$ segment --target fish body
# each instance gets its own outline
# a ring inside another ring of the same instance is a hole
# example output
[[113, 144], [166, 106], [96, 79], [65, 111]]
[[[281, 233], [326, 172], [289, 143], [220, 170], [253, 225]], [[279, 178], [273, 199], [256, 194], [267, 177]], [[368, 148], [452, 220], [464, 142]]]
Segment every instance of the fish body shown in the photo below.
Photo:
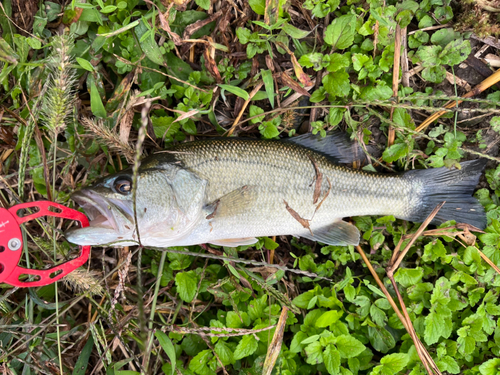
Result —
[[[83, 245], [100, 245], [113, 243], [117, 246], [137, 244], [139, 237], [142, 245], [159, 247], [182, 246], [206, 243], [229, 246], [253, 244], [259, 236], [292, 235], [335, 245], [359, 244], [360, 233], [356, 227], [342, 220], [346, 217], [369, 215], [393, 215], [398, 218], [418, 222], [423, 221], [439, 202], [448, 201], [436, 216], [435, 223], [453, 219], [471, 224], [482, 229], [486, 224], [485, 214], [480, 204], [471, 196], [485, 163], [481, 160], [463, 163], [461, 170], [440, 169], [411, 171], [404, 174], [377, 174], [351, 169], [341, 164], [352, 160], [347, 154], [350, 148], [337, 133], [322, 139], [309, 135], [288, 141], [249, 140], [233, 138], [201, 141], [180, 144], [167, 151], [153, 155], [142, 161], [137, 179], [135, 216], [131, 191], [132, 173], [130, 169], [105, 178], [92, 186], [72, 195], [92, 219], [90, 227], [75, 230], [67, 234], [68, 241]], [[122, 190], [124, 181], [129, 183], [128, 189]]]

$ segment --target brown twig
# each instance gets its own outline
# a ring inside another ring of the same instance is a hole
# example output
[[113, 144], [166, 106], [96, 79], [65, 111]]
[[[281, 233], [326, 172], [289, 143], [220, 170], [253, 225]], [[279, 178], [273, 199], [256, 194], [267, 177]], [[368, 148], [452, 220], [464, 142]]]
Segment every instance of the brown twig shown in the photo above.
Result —
[[238, 124], [246, 108], [253, 97], [260, 89], [263, 85], [264, 84], [263, 82], [259, 82], [254, 88], [250, 94], [249, 93], [249, 98], [245, 101], [239, 113], [232, 126], [227, 132], [226, 136], [231, 136]]

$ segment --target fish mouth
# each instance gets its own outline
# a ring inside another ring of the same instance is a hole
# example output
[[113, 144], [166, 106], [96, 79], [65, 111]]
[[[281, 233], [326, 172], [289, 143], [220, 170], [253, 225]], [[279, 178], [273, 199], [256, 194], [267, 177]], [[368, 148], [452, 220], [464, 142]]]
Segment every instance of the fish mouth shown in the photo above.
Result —
[[81, 190], [72, 194], [71, 199], [75, 201], [85, 212], [89, 219], [89, 227], [108, 229], [117, 233], [121, 233], [130, 230], [133, 222], [133, 214], [131, 205], [126, 202], [110, 198], [105, 198], [98, 194], [90, 190]]

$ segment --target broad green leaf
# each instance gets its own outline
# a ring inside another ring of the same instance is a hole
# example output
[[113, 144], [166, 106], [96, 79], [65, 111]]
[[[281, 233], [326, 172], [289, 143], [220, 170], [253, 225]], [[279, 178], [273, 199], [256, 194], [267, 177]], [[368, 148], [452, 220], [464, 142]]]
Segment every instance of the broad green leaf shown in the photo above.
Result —
[[448, 43], [439, 56], [443, 64], [452, 65], [456, 65], [464, 61], [471, 53], [471, 49], [470, 42], [466, 40], [462, 40], [461, 38]]
[[293, 353], [300, 353], [304, 347], [306, 345], [301, 343], [307, 338], [307, 334], [305, 332], [299, 331], [294, 335], [294, 336], [290, 345], [290, 351]]
[[155, 41], [151, 37], [147, 37], [141, 40], [144, 35], [149, 31], [148, 27], [145, 24], [146, 21], [144, 19], [135, 27], [134, 31], [137, 37], [140, 41], [140, 45], [142, 50], [150, 60], [159, 65], [164, 65], [165, 63], [164, 57], [159, 47]]
[[479, 366], [479, 371], [481, 375], [498, 375], [498, 374], [500, 370], [500, 358], [494, 358], [485, 362]]
[[234, 360], [239, 360], [243, 358], [247, 357], [251, 355], [256, 351], [258, 347], [258, 343], [253, 335], [249, 334], [250, 335], [245, 335], [238, 344], [234, 352]]
[[212, 359], [213, 355], [211, 350], [207, 349], [202, 351], [192, 358], [189, 364], [189, 369], [197, 374], [202, 375], [215, 375], [216, 373], [208, 367], [208, 362]]
[[265, 13], [265, 9], [266, 1], [264, 0], [249, 0], [248, 3], [253, 11], [257, 14], [263, 16]]
[[394, 338], [385, 328], [381, 327], [374, 327], [368, 326], [368, 337], [374, 349], [383, 353], [387, 353], [391, 349], [395, 347], [396, 343]]
[[190, 303], [194, 298], [196, 296], [198, 284], [198, 278], [194, 271], [190, 271], [186, 272], [179, 272], [175, 277], [175, 281], [180, 298], [184, 301]]
[[358, 340], [352, 336], [346, 335], [342, 335], [337, 337], [336, 342], [336, 346], [342, 358], [350, 358], [355, 357], [364, 351], [366, 347]]
[[322, 347], [322, 346], [319, 341], [317, 341], [308, 345], [305, 349], [305, 350], [307, 357], [306, 362], [309, 364], [314, 365], [319, 364], [323, 362]]
[[340, 359], [340, 355], [338, 351], [332, 344], [326, 346], [325, 350], [323, 352], [323, 358], [327, 371], [332, 375], [338, 374], [340, 367], [341, 360]]
[[249, 98], [249, 94], [244, 90], [236, 86], [234, 86], [226, 84], [219, 84], [219, 87], [232, 93], [244, 99], [244, 100], [248, 100]]
[[383, 357], [380, 361], [381, 365], [383, 366], [384, 370], [388, 370], [388, 373], [396, 374], [403, 370], [409, 361], [408, 354], [404, 353], [395, 353]]
[[[430, 39], [432, 44], [437, 45], [441, 45], [439, 46], [444, 47], [449, 43], [453, 41], [458, 39], [460, 37], [460, 33], [456, 32], [451, 28], [445, 28], [443, 29], [437, 30], [437, 31], [433, 33]], [[429, 40], [425, 40], [424, 43], [425, 43]], [[424, 34], [428, 35], [427, 33]]]
[[174, 346], [171, 341], [169, 337], [164, 333], [162, 331], [156, 330], [155, 335], [159, 342], [162, 348], [168, 356], [171, 363], [171, 375], [175, 374], [176, 362], [176, 354]]
[[409, 151], [409, 148], [407, 143], [398, 143], [394, 144], [388, 148], [383, 152], [383, 157], [384, 161], [389, 162], [393, 162], [407, 155]]
[[91, 104], [91, 110], [94, 115], [95, 116], [99, 118], [106, 118], [107, 114], [103, 104], [97, 88], [94, 82], [92, 82], [91, 90], [90, 94]]
[[301, 30], [287, 23], [286, 23], [282, 26], [282, 30], [286, 33], [291, 37], [295, 39], [301, 39], [307, 36], [310, 32], [310, 31]]
[[343, 97], [348, 95], [350, 91], [350, 82], [348, 73], [343, 70], [338, 71], [330, 73], [323, 78], [322, 82], [326, 91], [332, 98], [337, 97]]
[[222, 363], [225, 366], [229, 365], [234, 363], [234, 357], [233, 353], [225, 341], [219, 340], [218, 341], [214, 348]]
[[195, 0], [196, 4], [203, 9], [208, 10], [210, 8], [211, 0]]
[[153, 125], [153, 129], [156, 137], [160, 139], [168, 139], [172, 140], [174, 135], [180, 130], [180, 123], [178, 122], [173, 123], [174, 118], [169, 116], [162, 116], [160, 117], [152, 116], [151, 119]]
[[279, 135], [279, 131], [274, 123], [270, 121], [266, 121], [261, 125], [259, 127], [260, 132], [265, 139], [271, 139], [276, 137]]
[[88, 365], [89, 359], [92, 353], [92, 350], [94, 346], [94, 341], [92, 336], [89, 336], [89, 337], [78, 358], [76, 363], [72, 374], [75, 375], [85, 375]]
[[333, 53], [335, 54], [330, 55], [330, 62], [327, 68], [327, 70], [331, 72], [335, 72], [344, 68], [348, 68], [350, 66], [350, 62], [348, 56], [345, 54]]
[[353, 44], [354, 40], [356, 21], [356, 15], [348, 14], [334, 19], [334, 21], [328, 26], [326, 30], [324, 39], [327, 44], [332, 45], [336, 49], [345, 49], [349, 47]]
[[271, 107], [274, 108], [274, 83], [273, 76], [271, 71], [267, 69], [268, 70], [263, 70], [261, 71], [266, 93], [267, 93]]
[[422, 258], [425, 261], [431, 261], [433, 262], [442, 257], [446, 256], [447, 252], [446, 249], [443, 244], [439, 239], [438, 239], [433, 242], [427, 244], [424, 248], [424, 254]]
[[342, 311], [336, 310], [331, 310], [322, 314], [318, 319], [315, 324], [316, 327], [323, 328], [328, 326], [334, 323], [339, 319], [342, 317], [343, 313]]
[[404, 287], [406, 288], [410, 286], [415, 285], [421, 281], [424, 274], [424, 269], [419, 267], [415, 268], [416, 269], [399, 268], [394, 276], [396, 281]]

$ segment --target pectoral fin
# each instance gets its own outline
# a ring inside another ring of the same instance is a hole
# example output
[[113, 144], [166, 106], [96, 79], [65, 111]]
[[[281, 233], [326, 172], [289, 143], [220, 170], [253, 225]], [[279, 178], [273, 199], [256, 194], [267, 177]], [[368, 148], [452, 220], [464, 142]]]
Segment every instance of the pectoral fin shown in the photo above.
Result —
[[341, 220], [322, 228], [312, 230], [313, 234], [305, 234], [301, 236], [314, 241], [318, 241], [330, 245], [342, 246], [353, 245], [359, 245], [360, 233], [358, 229], [353, 225]]
[[245, 186], [234, 190], [203, 207], [207, 220], [217, 220], [217, 218], [236, 216], [249, 208], [255, 196], [255, 187], [245, 185]]
[[211, 243], [218, 246], [233, 247], [243, 246], [255, 244], [258, 241], [257, 238], [251, 237], [247, 238], [240, 238], [224, 239], [212, 241], [209, 243]]

